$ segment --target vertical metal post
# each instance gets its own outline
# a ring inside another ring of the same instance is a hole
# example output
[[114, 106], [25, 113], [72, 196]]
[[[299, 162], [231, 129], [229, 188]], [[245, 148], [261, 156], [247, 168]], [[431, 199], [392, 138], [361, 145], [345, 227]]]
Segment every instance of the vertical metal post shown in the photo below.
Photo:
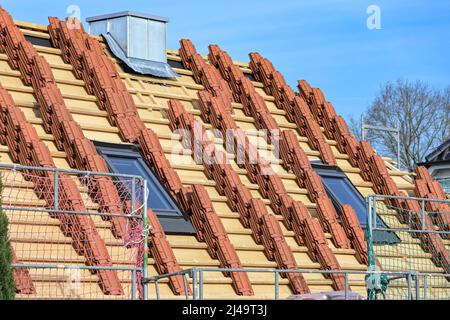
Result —
[[197, 286], [196, 288], [197, 282], [197, 272], [196, 268], [193, 268], [192, 270], [193, 276], [192, 274], [193, 282], [193, 300], [196, 300], [197, 298]]
[[348, 294], [349, 296], [348, 289], [348, 283], [349, 281], [348, 276], [348, 272], [345, 272], [345, 300], [348, 300]]
[[423, 289], [424, 291], [423, 296], [423, 300], [427, 300], [427, 274], [424, 274], [423, 277], [424, 278], [423, 283], [424, 281], [423, 285]]
[[204, 275], [203, 270], [200, 270], [199, 273], [199, 299], [202, 300], [204, 299], [203, 294], [204, 293], [203, 290], [203, 277]]
[[[148, 227], [147, 206], [147, 182], [144, 178], [144, 183], [143, 208], [143, 221], [144, 227], [143, 225], [144, 239], [144, 257], [143, 274], [143, 278], [146, 279], [148, 278], [148, 232], [149, 228]], [[144, 292], [144, 300], [148, 300], [148, 286], [147, 281], [145, 281], [143, 290]]]
[[131, 291], [132, 289], [131, 296], [132, 300], [136, 300], [136, 295], [135, 297], [136, 289], [136, 271], [134, 268], [132, 271], [132, 287]]
[[414, 277], [415, 281], [416, 300], [420, 300], [420, 283], [419, 276], [417, 273]]
[[408, 300], [412, 300], [412, 286], [411, 282], [412, 280], [411, 273], [408, 273], [407, 276], [407, 280], [408, 284], [407, 282], [408, 289], [407, 287], [408, 291], [407, 293], [408, 295]]
[[371, 234], [372, 231], [372, 227], [373, 229], [372, 222], [372, 197], [369, 196], [367, 199], [367, 215], [368, 227]]
[[372, 204], [373, 208], [372, 209], [372, 213], [373, 221], [372, 228], [375, 229], [377, 228], [377, 209], [376, 205], [377, 201], [376, 197], [373, 197], [372, 200]]
[[[135, 203], [135, 179], [133, 176], [132, 180], [133, 184], [132, 186], [131, 203], [131, 214], [134, 214], [135, 207], [134, 209]], [[135, 295], [136, 277], [136, 272], [137, 271], [133, 270], [132, 277], [132, 300], [135, 300]], [[145, 283], [143, 286], [147, 286]], [[144, 222], [142, 222], [143, 224], [144, 227]], [[142, 229], [145, 230], [145, 227]]]
[[59, 187], [58, 189], [59, 181], [59, 173], [58, 169], [55, 169], [54, 174], [54, 209], [57, 210], [59, 209]]
[[136, 183], [134, 176], [132, 179], [131, 196], [131, 214], [134, 214], [135, 210], [135, 201], [136, 201], [135, 197], [136, 191], [136, 187], [135, 183]]
[[[160, 296], [159, 289], [158, 280], [155, 280], [155, 284], [156, 298], [158, 300], [160, 300]], [[148, 300], [148, 296], [147, 298], [143, 298], [146, 300]]]
[[424, 231], [426, 230], [425, 215], [425, 200], [421, 200], [421, 209], [422, 225], [422, 230]]
[[275, 300], [279, 300], [279, 275], [278, 271], [275, 271]]
[[186, 274], [183, 274], [183, 278], [184, 290], [186, 298], [187, 301], [189, 298], [188, 283], [186, 278]]
[[376, 264], [375, 261], [375, 257], [372, 238], [373, 240], [373, 222], [372, 218], [373, 212], [372, 202], [376, 202], [376, 198], [373, 198], [369, 196], [366, 201], [367, 201], [367, 215], [368, 227], [367, 225], [368, 230], [366, 232], [367, 236], [368, 254], [368, 266], [370, 267]]

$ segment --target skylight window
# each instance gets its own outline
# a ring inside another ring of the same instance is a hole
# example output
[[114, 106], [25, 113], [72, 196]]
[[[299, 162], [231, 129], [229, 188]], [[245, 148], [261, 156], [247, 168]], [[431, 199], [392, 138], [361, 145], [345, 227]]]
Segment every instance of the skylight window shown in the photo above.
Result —
[[[346, 204], [352, 206], [357, 216], [362, 228], [366, 230], [367, 220], [366, 207], [364, 198], [358, 191], [344, 173], [337, 167], [315, 164], [313, 164], [314, 169], [320, 176], [328, 194], [339, 214], [341, 214], [341, 206]], [[377, 242], [391, 243], [391, 244], [400, 242], [400, 240], [395, 233], [387, 231], [375, 231], [374, 235], [374, 241]], [[379, 227], [388, 228], [382, 219], [378, 216], [378, 220], [381, 224]]]
[[172, 68], [181, 69], [185, 69], [184, 66], [181, 61], [174, 60], [168, 59], [168, 63]]
[[169, 234], [194, 234], [195, 232], [189, 220], [178, 207], [170, 194], [142, 158], [138, 148], [133, 146], [104, 144], [96, 143], [97, 149], [106, 161], [112, 171], [116, 173], [141, 176], [147, 181], [148, 197], [147, 206], [153, 210], [158, 217], [165, 232]]
[[253, 74], [251, 73], [244, 72], [244, 76], [248, 78], [250, 80], [254, 82], [255, 82], [257, 81]]
[[25, 35], [26, 40], [33, 44], [33, 45], [40, 46], [44, 47], [53, 48], [53, 46], [50, 40], [48, 39], [38, 37], [27, 35]]

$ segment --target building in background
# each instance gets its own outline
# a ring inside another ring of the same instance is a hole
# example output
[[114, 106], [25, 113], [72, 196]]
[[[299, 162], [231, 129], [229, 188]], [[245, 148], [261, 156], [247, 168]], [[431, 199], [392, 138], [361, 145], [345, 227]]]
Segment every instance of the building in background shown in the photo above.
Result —
[[432, 177], [438, 181], [439, 181], [443, 188], [446, 193], [450, 193], [450, 137], [435, 150], [426, 157], [426, 161], [423, 165], [427, 167]]

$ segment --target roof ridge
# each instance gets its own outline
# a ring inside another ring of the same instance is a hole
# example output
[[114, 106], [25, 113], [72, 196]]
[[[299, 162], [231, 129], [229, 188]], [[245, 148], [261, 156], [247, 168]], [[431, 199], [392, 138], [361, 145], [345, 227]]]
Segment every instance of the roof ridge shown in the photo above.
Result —
[[[29, 22], [20, 20], [14, 19], [14, 23], [20, 28], [21, 28], [33, 31], [40, 32], [48, 33], [48, 26], [43, 24]], [[249, 64], [248, 62], [240, 61], [233, 61], [234, 64], [239, 66], [243, 68], [249, 68]], [[168, 48], [166, 51], [168, 55], [174, 55], [178, 56], [179, 54], [179, 50], [177, 49], [173, 49]], [[104, 40], [102, 36], [100, 36], [89, 34], [89, 36], [101, 42], [102, 43], [104, 43]], [[201, 56], [205, 59], [207, 59], [207, 56]]]

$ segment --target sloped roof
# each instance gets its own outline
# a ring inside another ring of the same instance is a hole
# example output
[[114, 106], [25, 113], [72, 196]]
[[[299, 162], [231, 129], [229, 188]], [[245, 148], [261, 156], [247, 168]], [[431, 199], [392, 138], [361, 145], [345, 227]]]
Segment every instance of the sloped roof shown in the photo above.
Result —
[[450, 161], [450, 136], [449, 139], [448, 139], [444, 142], [431, 153], [428, 155], [426, 157], [427, 162], [433, 163], [434, 162], [446, 161]]
[[[193, 266], [366, 270], [367, 251], [362, 230], [352, 208], [343, 206], [341, 222], [319, 178], [309, 162], [319, 160], [326, 164], [339, 166], [362, 195], [379, 194], [428, 196], [434, 192], [426, 172], [420, 171], [421, 188], [417, 188], [407, 173], [396, 170], [387, 160], [376, 155], [368, 143], [356, 141], [349, 131], [344, 119], [337, 114], [320, 89], [313, 88], [304, 80], [299, 82], [298, 93], [291, 89], [269, 61], [255, 53], [250, 54], [250, 63], [235, 62], [217, 46], [210, 46], [208, 58], [198, 55], [191, 41], [182, 40], [180, 50], [168, 50], [168, 60], [182, 63], [184, 67], [173, 69], [182, 77], [167, 80], [128, 73], [107, 49], [101, 38], [89, 36], [82, 30], [67, 28], [66, 23], [52, 17], [49, 27], [13, 21], [3, 9], [0, 13], [0, 70], [2, 121], [2, 133], [21, 123], [30, 128], [32, 140], [38, 140], [43, 157], [27, 159], [15, 156], [16, 142], [2, 138], [0, 149], [1, 161], [25, 165], [30, 164], [95, 171], [108, 171], [107, 167], [90, 141], [139, 145], [147, 163], [155, 171], [181, 207], [190, 214], [198, 237], [167, 235], [160, 229], [148, 239], [155, 243], [150, 273], [168, 273]], [[195, 142], [215, 150], [214, 156], [227, 158], [226, 163], [200, 164], [193, 161], [193, 152], [187, 152], [175, 159], [170, 157], [172, 148], [179, 143], [171, 139], [175, 129], [193, 129], [202, 131], [208, 129], [265, 129], [272, 133], [264, 137], [237, 134], [234, 139], [246, 142], [246, 155], [259, 154], [252, 144], [267, 145], [277, 140], [280, 145], [280, 159], [267, 161], [261, 157], [256, 163], [237, 163], [235, 154], [227, 153], [218, 138], [203, 138]], [[207, 293], [216, 298], [233, 298], [239, 295], [270, 298], [273, 292], [271, 275], [249, 276], [233, 272], [230, 279], [220, 274], [205, 280]], [[343, 289], [344, 279], [340, 276], [323, 277], [292, 274], [281, 280], [281, 295]], [[162, 291], [165, 297], [182, 294], [181, 279], [174, 276]], [[120, 294], [118, 279], [105, 276], [103, 289], [98, 294]], [[23, 35], [52, 40], [54, 48], [32, 45], [24, 39]], [[355, 291], [366, 292], [363, 278], [357, 277], [349, 283]], [[25, 295], [40, 289], [28, 290], [26, 279], [33, 281], [33, 276], [19, 275], [25, 284], [19, 293]], [[120, 230], [120, 223], [113, 221], [111, 230]], [[17, 119], [4, 116], [16, 112], [21, 114]], [[158, 260], [158, 249], [169, 259]], [[273, 171], [272, 175], [262, 175], [266, 170]], [[25, 259], [16, 251], [18, 261]], [[250, 73], [256, 81], [249, 80]]]

